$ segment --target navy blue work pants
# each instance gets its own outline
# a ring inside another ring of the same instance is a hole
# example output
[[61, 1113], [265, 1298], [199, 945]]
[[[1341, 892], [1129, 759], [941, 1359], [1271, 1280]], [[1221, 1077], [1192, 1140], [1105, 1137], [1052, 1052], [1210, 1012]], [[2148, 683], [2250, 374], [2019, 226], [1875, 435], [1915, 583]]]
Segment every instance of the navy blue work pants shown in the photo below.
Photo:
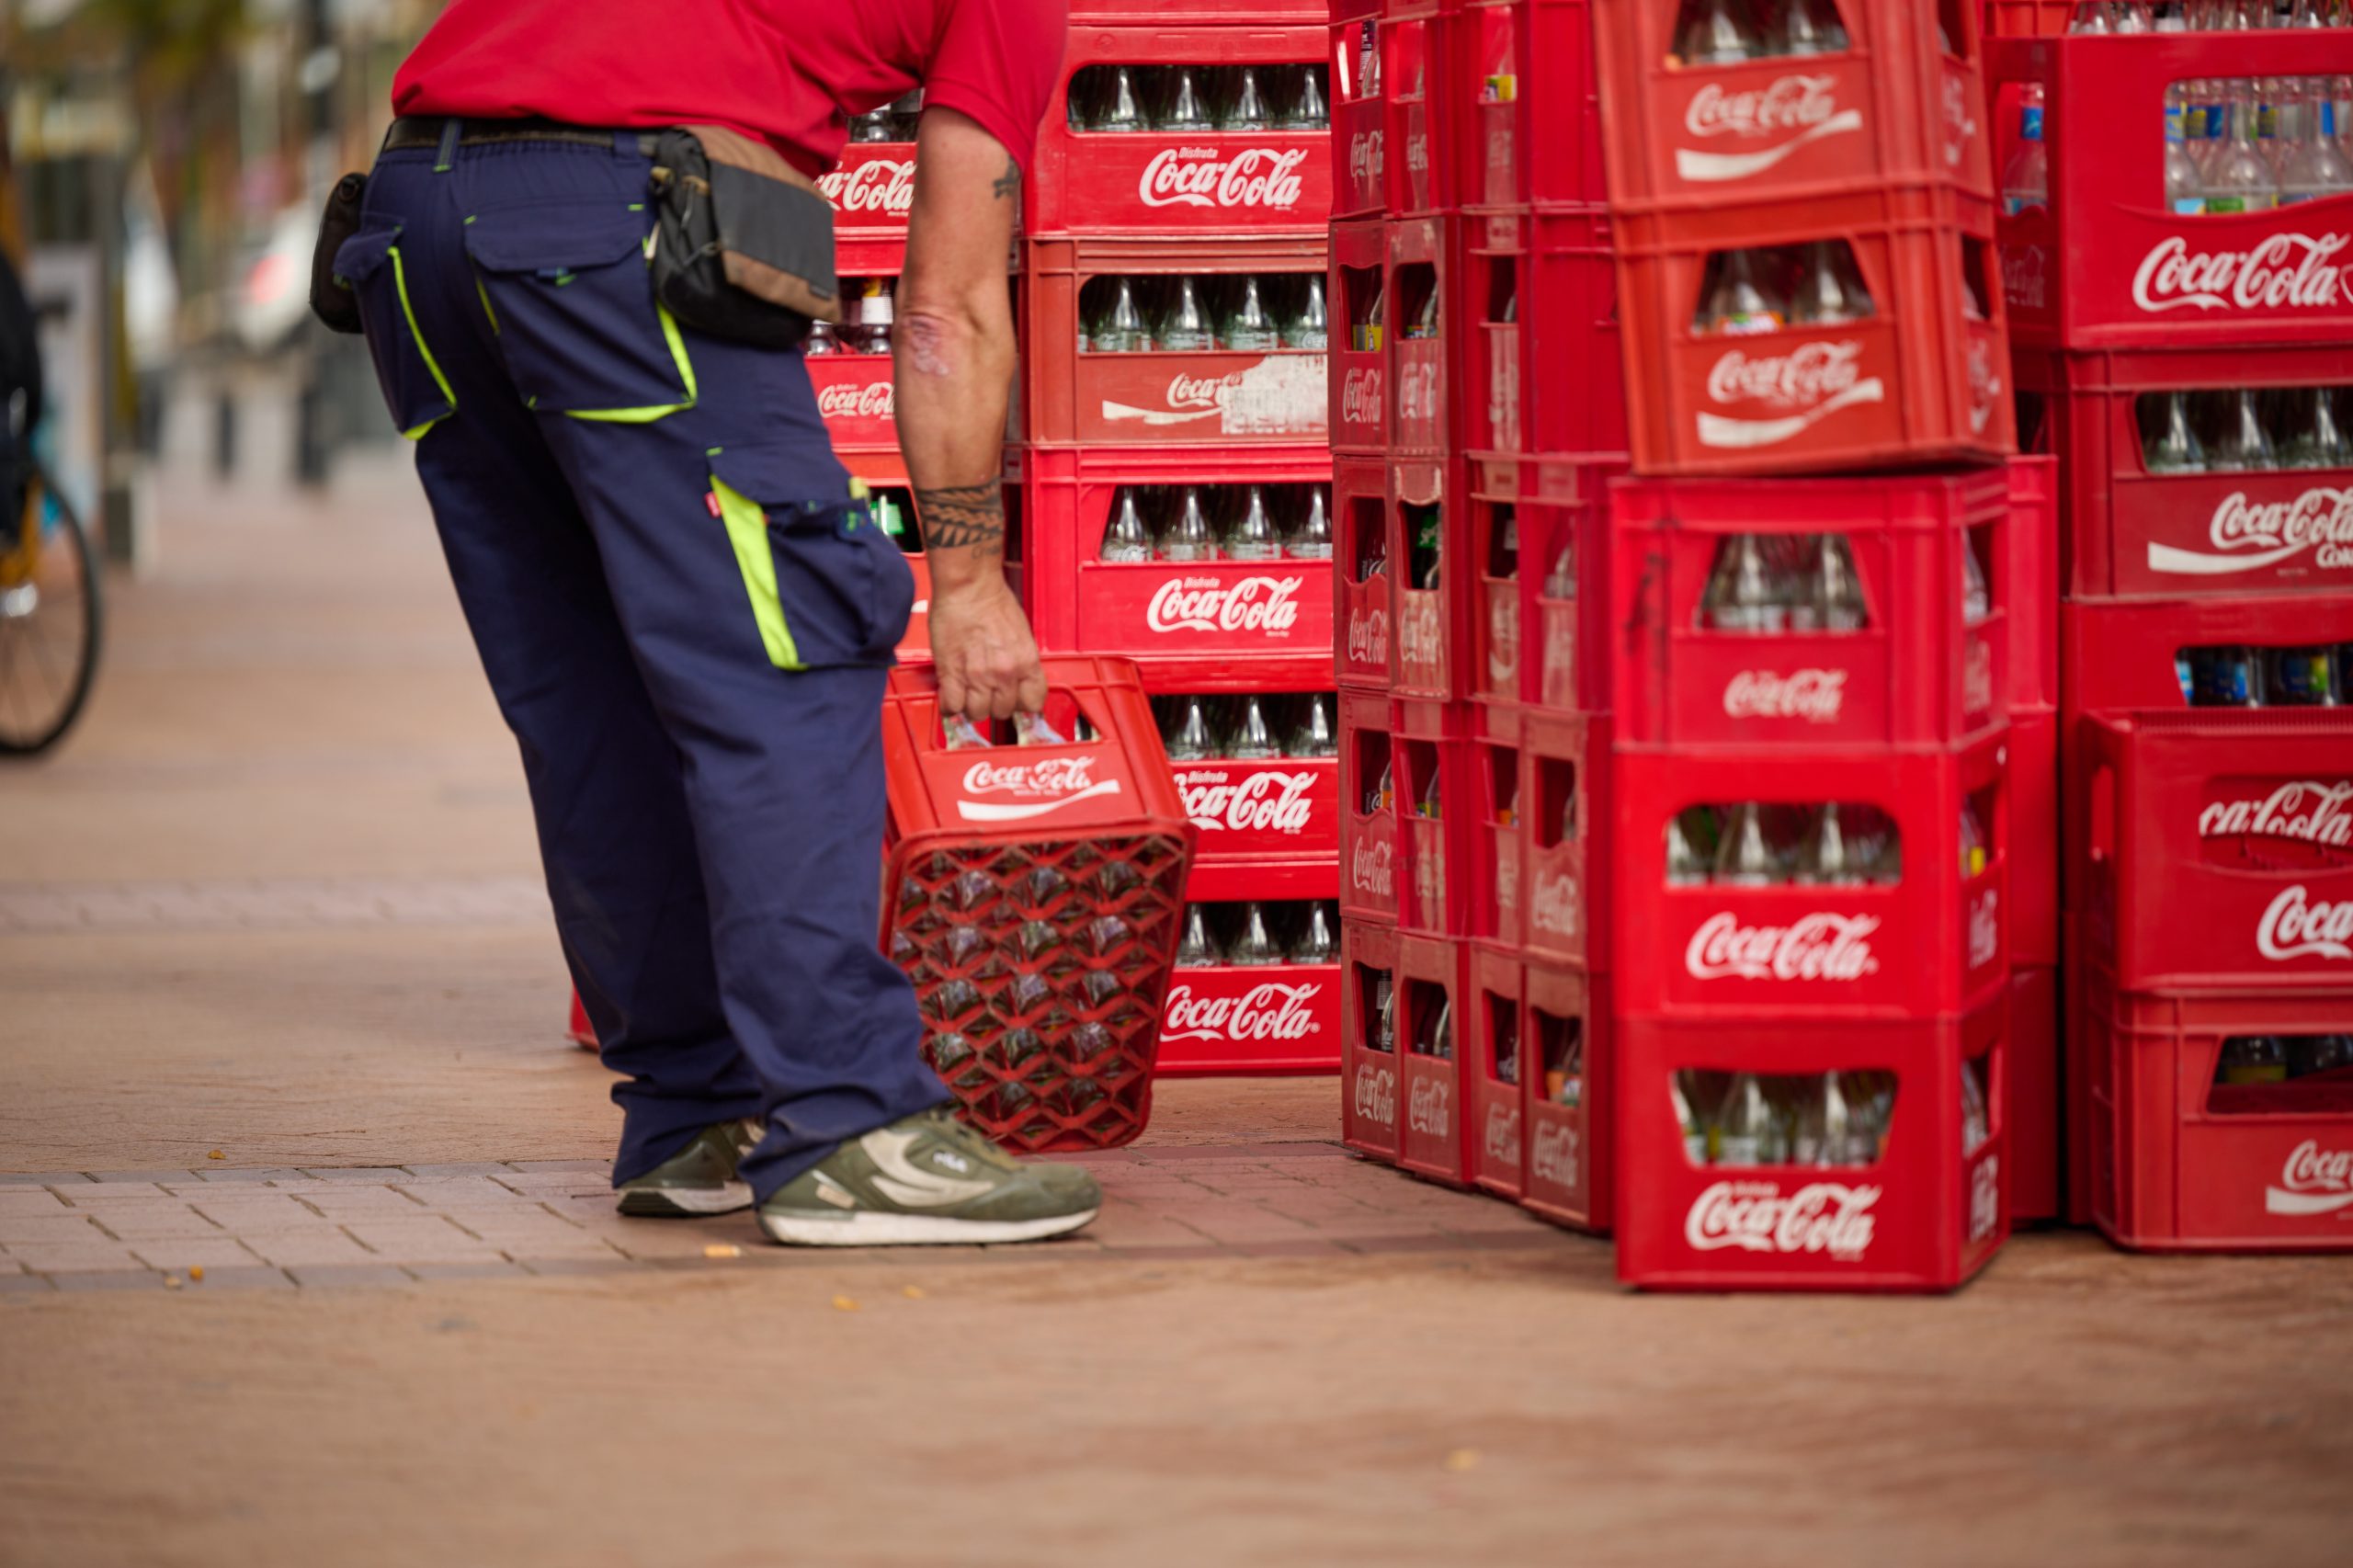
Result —
[[909, 982], [877, 949], [884, 794], [878, 715], [888, 667], [912, 607], [912, 574], [832, 455], [801, 356], [712, 339], [678, 327], [654, 303], [644, 243], [654, 222], [648, 164], [631, 136], [602, 146], [533, 141], [385, 152], [369, 180], [362, 226], [335, 259], [358, 296], [388, 405], [415, 451], [455, 585], [496, 699], [520, 745], [561, 941], [626, 1114], [615, 1180], [645, 1174], [712, 1121], [757, 1117], [767, 1128], [745, 1173], [763, 1199], [846, 1141], [948, 1097], [919, 1055], [921, 1026]]

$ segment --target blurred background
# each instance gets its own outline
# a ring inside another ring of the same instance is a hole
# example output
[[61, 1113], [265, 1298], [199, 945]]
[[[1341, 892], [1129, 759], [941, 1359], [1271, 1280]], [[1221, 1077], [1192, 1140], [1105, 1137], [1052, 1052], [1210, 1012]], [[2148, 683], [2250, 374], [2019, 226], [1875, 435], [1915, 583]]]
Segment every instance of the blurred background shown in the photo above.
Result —
[[392, 74], [439, 8], [438, 0], [0, 0], [0, 244], [17, 262], [39, 314], [51, 409], [40, 443], [60, 484], [119, 564], [150, 565], [157, 551], [153, 476], [164, 451], [226, 477], [318, 487], [350, 448], [397, 441], [381, 412], [362, 340], [328, 334], [307, 312], [309, 260], [324, 198], [341, 172], [367, 167], [386, 126]]

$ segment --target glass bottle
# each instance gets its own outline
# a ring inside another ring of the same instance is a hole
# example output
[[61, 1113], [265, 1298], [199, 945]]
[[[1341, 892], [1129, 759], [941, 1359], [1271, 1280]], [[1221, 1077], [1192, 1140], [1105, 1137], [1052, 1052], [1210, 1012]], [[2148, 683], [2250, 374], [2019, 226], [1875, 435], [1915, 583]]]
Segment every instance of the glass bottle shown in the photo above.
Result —
[[1097, 132], [1117, 133], [1141, 133], [1148, 129], [1148, 122], [1141, 105], [1130, 67], [1119, 64], [1110, 68], [1108, 84], [1101, 95], [1097, 110], [1087, 129]]
[[1779, 857], [1768, 837], [1759, 803], [1746, 801], [1734, 806], [1719, 843], [1711, 881], [1720, 885], [1742, 887], [1777, 886], [1782, 880]]
[[1965, 1060], [1960, 1063], [1962, 1152], [1965, 1158], [1974, 1153], [1990, 1137], [1990, 1117], [1985, 1090], [1976, 1063]]
[[1155, 544], [1156, 556], [1162, 561], [1178, 562], [1201, 562], [1215, 560], [1218, 552], [1215, 537], [1206, 519], [1198, 487], [1188, 486], [1183, 490], [1177, 517], [1160, 536]]
[[1845, 832], [1839, 802], [1825, 802], [1817, 809], [1799, 848], [1793, 881], [1807, 885], [1841, 886], [1863, 886], [1869, 880], [1860, 860]]
[[1338, 750], [1338, 742], [1332, 724], [1330, 710], [1324, 693], [1309, 695], [1304, 710], [1285, 747], [1285, 754], [1291, 758], [1317, 758], [1336, 756]]
[[1991, 613], [1990, 585], [1972, 542], [1965, 536], [1961, 540], [1962, 568], [1962, 618], [1964, 625], [1975, 625], [1986, 619]]
[[2284, 206], [2336, 195], [2353, 188], [2353, 166], [2336, 142], [2335, 105], [2317, 78], [2303, 104], [2298, 131], [2282, 165], [2279, 184], [2279, 201]]
[[1224, 750], [1224, 756], [1233, 760], [1258, 761], [1279, 758], [1282, 754], [1266, 717], [1260, 696], [1254, 694], [1246, 698], [1242, 714], [1229, 736]]
[[1163, 313], [1158, 335], [1160, 347], [1166, 352], [1205, 352], [1217, 347], [1209, 315], [1200, 305], [1193, 278], [1188, 275], [1178, 277], [1172, 286], [1172, 299]]
[[1246, 275], [1242, 281], [1241, 296], [1227, 323], [1224, 337], [1226, 348], [1239, 352], [1267, 352], [1279, 347], [1279, 336], [1276, 324], [1263, 305], [1259, 280], [1256, 275]]
[[2227, 396], [2221, 429], [2207, 447], [2207, 471], [2213, 472], [2263, 472], [2279, 466], [2264, 425], [2255, 392], [2246, 388]]
[[1670, 818], [1666, 825], [1665, 881], [1669, 886], [1694, 886], [1706, 884], [1711, 879], [1710, 863], [1693, 839], [1689, 823], [1695, 812], [1705, 813], [1705, 808], [1693, 808]]
[[2150, 473], [2198, 473], [2206, 471], [2205, 452], [2192, 428], [2187, 392], [2177, 391], [2165, 395], [2161, 424], [2143, 445], [2144, 465]]
[[1225, 558], [1239, 561], [1262, 562], [1279, 559], [1282, 552], [1282, 544], [1266, 508], [1261, 487], [1254, 484], [1247, 488], [1244, 510], [1222, 539], [1222, 552]]
[[1792, 630], [1840, 633], [1859, 631], [1868, 623], [1865, 604], [1848, 542], [1843, 534], [1816, 535], [1812, 542], [1813, 569], [1805, 591], [1790, 615]]
[[1770, 37], [1769, 52], [1781, 55], [1807, 57], [1845, 51], [1851, 44], [1835, 5], [1829, 0], [1787, 0]]
[[1093, 352], [1148, 352], [1154, 347], [1150, 334], [1135, 298], [1131, 279], [1124, 275], [1110, 279], [1110, 301], [1102, 308], [1092, 328], [1086, 346]]
[[801, 347], [804, 357], [820, 357], [835, 355], [843, 351], [836, 328], [834, 324], [823, 321], [813, 321]]
[[1432, 505], [1419, 509], [1411, 557], [1414, 587], [1422, 591], [1438, 591], [1441, 581], [1440, 507]]
[[1287, 317], [1281, 324], [1279, 340], [1282, 347], [1322, 351], [1328, 347], [1328, 315], [1322, 275], [1308, 275], [1300, 309]]
[[1118, 493], [1111, 520], [1105, 532], [1099, 555], [1103, 562], [1112, 563], [1135, 563], [1150, 562], [1154, 550], [1151, 533], [1142, 520], [1131, 487], [1122, 486]]
[[848, 141], [855, 144], [887, 143], [895, 140], [888, 105], [856, 116], [849, 120]]
[[1290, 951], [1289, 962], [1303, 965], [1323, 965], [1337, 963], [1339, 944], [1326, 903], [1322, 901], [1313, 901], [1308, 905], [1303, 929]]
[[2279, 191], [2272, 167], [2254, 141], [2255, 105], [2243, 88], [2232, 94], [2227, 106], [2226, 134], [2214, 153], [2205, 179], [2204, 211], [2208, 214], [2228, 215], [2268, 210], [2278, 204]]
[[1188, 904], [1185, 923], [1175, 960], [1176, 966], [1181, 968], [1216, 967], [1225, 962], [1224, 957], [1206, 923], [1203, 904]]
[[2177, 83], [2169, 87], [2166, 95], [2164, 174], [2167, 209], [2178, 215], [2200, 215], [2205, 210], [2204, 177], [2198, 163], [2190, 154], [2187, 138], [2187, 123], [2189, 112], [2185, 85]]
[[1716, 283], [1704, 301], [1693, 323], [1694, 333], [1742, 335], [1778, 330], [1787, 324], [1787, 305], [1762, 278], [1756, 253], [1746, 248], [1715, 254]]
[[2040, 84], [2029, 84], [2021, 89], [2019, 142], [2003, 174], [2002, 197], [2005, 212], [2011, 215], [2048, 207], [2048, 156], [2044, 142], [2044, 102]]
[[1261, 904], [1254, 901], [1245, 905], [1242, 930], [1226, 953], [1226, 961], [1233, 966], [1257, 967], [1283, 963], [1285, 955], [1279, 945], [1275, 942], [1267, 930], [1265, 913]]
[[1260, 92], [1256, 66], [1245, 65], [1239, 68], [1233, 97], [1219, 127], [1226, 131], [1265, 131], [1272, 129], [1272, 119]]
[[1796, 278], [1788, 311], [1790, 324], [1813, 325], [1840, 324], [1874, 316], [1875, 303], [1855, 268], [1850, 246], [1840, 241], [1816, 240], [1800, 249]]
[[1749, 633], [1779, 633], [1787, 628], [1790, 597], [1783, 581], [1767, 559], [1761, 536], [1745, 534], [1730, 537], [1720, 544], [1699, 609], [1702, 627], [1719, 631]]
[[2353, 451], [2336, 421], [2331, 388], [2315, 387], [2300, 390], [2290, 397], [2290, 426], [2276, 452], [2279, 467], [2286, 469], [2334, 469], [2353, 466]]
[[1687, 0], [1677, 29], [1673, 60], [1685, 68], [1733, 64], [1764, 56], [1767, 47], [1749, 8], [1739, 0]]
[[2218, 1065], [2218, 1082], [2233, 1085], [2255, 1085], [2284, 1082], [2288, 1076], [2284, 1045], [2277, 1036], [2239, 1036], [2225, 1040]]
[[1165, 733], [1164, 738], [1165, 756], [1173, 762], [1194, 762], [1212, 759], [1219, 756], [1215, 740], [1201, 697], [1191, 694], [1179, 699], [1183, 704], [1176, 722]]
[[1306, 505], [1298, 523], [1284, 535], [1282, 544], [1283, 555], [1294, 559], [1331, 560], [1334, 554], [1335, 544], [1324, 488], [1320, 485], [1310, 485]]
[[1734, 1074], [1717, 1116], [1716, 1164], [1722, 1166], [1754, 1166], [1781, 1163], [1787, 1159], [1786, 1141], [1779, 1118], [1765, 1094], [1763, 1085], [1755, 1074], [1745, 1072]]
[[1214, 129], [1197, 84], [1193, 66], [1181, 64], [1170, 68], [1165, 100], [1154, 126], [1155, 131], [1186, 133], [1205, 133]]

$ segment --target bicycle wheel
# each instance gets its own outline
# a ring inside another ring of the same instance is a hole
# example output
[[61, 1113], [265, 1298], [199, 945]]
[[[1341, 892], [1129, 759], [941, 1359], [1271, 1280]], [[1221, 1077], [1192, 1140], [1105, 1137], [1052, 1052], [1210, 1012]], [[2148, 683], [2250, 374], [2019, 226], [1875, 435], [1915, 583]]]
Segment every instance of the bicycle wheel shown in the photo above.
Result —
[[46, 472], [36, 466], [28, 480], [20, 532], [13, 550], [0, 551], [0, 756], [29, 756], [46, 751], [69, 730], [86, 702], [97, 664], [102, 618], [100, 574], [83, 524], [63, 494], [51, 486]]

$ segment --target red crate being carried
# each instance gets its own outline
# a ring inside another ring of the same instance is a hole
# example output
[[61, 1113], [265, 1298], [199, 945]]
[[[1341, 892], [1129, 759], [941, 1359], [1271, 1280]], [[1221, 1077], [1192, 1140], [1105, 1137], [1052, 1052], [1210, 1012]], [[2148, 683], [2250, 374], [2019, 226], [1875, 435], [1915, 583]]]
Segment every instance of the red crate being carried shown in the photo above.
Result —
[[2256, 712], [2147, 713], [2086, 720], [2088, 822], [2086, 914], [2088, 960], [2123, 990], [2353, 988], [2353, 714], [2337, 708]]
[[[1026, 455], [1026, 560], [1032, 619], [1041, 648], [1133, 653], [1153, 668], [1152, 684], [1161, 690], [1314, 689], [1330, 682], [1333, 598], [1330, 555], [1300, 555], [1288, 543], [1320, 506], [1328, 520], [1331, 458], [1322, 448], [1263, 447], [1221, 450], [1212, 465], [1185, 448], [1031, 449]], [[1233, 559], [1227, 549], [1246, 520], [1254, 490], [1279, 539], [1274, 559]], [[1151, 541], [1152, 558], [1133, 562], [1105, 559], [1107, 536], [1119, 542], [1130, 505], [1134, 524]], [[1165, 559], [1171, 540], [1193, 531], [1194, 511], [1217, 553], [1210, 560]]]
[[1608, 717], [1535, 710], [1526, 719], [1519, 797], [1524, 949], [1533, 960], [1592, 969], [1611, 968], [1611, 934], [1606, 923], [1619, 913], [1611, 893], [1613, 843], [1611, 728]]
[[1392, 926], [1352, 918], [1344, 925], [1340, 1012], [1343, 1047], [1343, 1142], [1350, 1150], [1392, 1164], [1398, 1152], [1400, 1087], [1398, 990], [1399, 937]]
[[[2353, 347], [2332, 346], [2249, 351], [2225, 347], [2018, 355], [2020, 391], [2039, 406], [2045, 428], [2037, 445], [2058, 455], [2066, 528], [2068, 596], [2097, 598], [2353, 591], [2353, 458], [2336, 433], [2334, 407], [2353, 380]], [[2252, 454], [2242, 439], [2250, 422], [2256, 431]]]
[[1394, 925], [1398, 908], [1399, 814], [1393, 806], [1396, 758], [1393, 709], [1385, 695], [1342, 690], [1338, 702], [1342, 750], [1339, 773], [1339, 889], [1343, 918], [1350, 924], [1368, 920]]
[[2028, 117], [2021, 92], [2038, 90], [2047, 194], [2038, 196], [2029, 184], [2005, 194], [2010, 212], [1999, 224], [2004, 281], [2015, 334], [2023, 344], [2070, 348], [2295, 347], [2353, 338], [2353, 292], [2345, 282], [2353, 245], [2353, 193], [2290, 203], [2264, 191], [2240, 213], [2177, 210], [2165, 181], [2169, 95], [2194, 83], [2336, 75], [2353, 70], [2353, 34], [2338, 28], [1995, 40], [1988, 52], [1995, 79], [1996, 152], [2008, 169]]
[[[1717, 1021], [1824, 1014], [1916, 1017], [1954, 1014], [2007, 983], [2009, 812], [2005, 731], [1943, 752], [1866, 747], [1844, 754], [1773, 751], [1725, 754], [1617, 752], [1615, 883], [1610, 905], [1620, 1006], [1627, 1011]], [[1531, 915], [1543, 894], [1530, 887]]]
[[[1046, 445], [1321, 443], [1327, 436], [1326, 328], [1309, 294], [1324, 287], [1324, 241], [1318, 235], [1204, 245], [1190, 238], [1145, 241], [1049, 239], [1026, 242], [1022, 273], [1024, 425], [1029, 441]], [[1191, 291], [1203, 335], [1202, 347], [1172, 347], [1166, 331], [1181, 289]]]
[[1656, 215], [1612, 210], [1634, 467], [1639, 473], [1748, 473], [1816, 472], [2000, 458], [2013, 448], [2013, 421], [2001, 301], [1993, 285], [1991, 203], [1944, 187], [1891, 187], [1778, 205], [1734, 205]]
[[935, 682], [928, 669], [894, 671], [881, 726], [890, 808], [883, 866], [883, 949], [911, 975], [926, 1023], [925, 1057], [954, 1091], [964, 1116], [1001, 1142], [1023, 1152], [1123, 1144], [1143, 1130], [1195, 832], [1183, 817], [1136, 671], [1123, 661], [1047, 659], [1045, 721], [1063, 736], [1092, 728], [1093, 740], [1029, 745], [951, 746], [943, 732]]
[[1822, 23], [1834, 17], [1844, 36], [1817, 34], [1826, 51], [1765, 52], [1780, 45], [1779, 17], [1768, 31], [1762, 8], [1733, 1], [1712, 14], [1748, 34], [1740, 57], [1724, 63], [1681, 61], [1679, 29], [1694, 13], [1672, 0], [1595, 0], [1603, 99], [1613, 134], [1606, 139], [1611, 205], [1619, 210], [1699, 210], [1716, 204], [1843, 197], [1861, 187], [1948, 184], [1982, 200], [1993, 195], [1993, 174], [1984, 118], [1984, 90], [1974, 6], [1948, 0], [1932, 6], [1894, 0], [1839, 0], [1809, 12]]
[[1464, 209], [1507, 208], [1528, 203], [1599, 203], [1605, 196], [1598, 85], [1593, 30], [1586, 0], [1472, 0], [1444, 21], [1448, 30], [1446, 106], [1455, 153], [1453, 176], [1457, 199]]
[[1465, 1111], [1461, 1045], [1476, 1035], [1469, 1016], [1465, 945], [1453, 940], [1407, 936], [1398, 939], [1396, 1021], [1399, 1037], [1404, 1117], [1399, 1134], [1398, 1165], [1416, 1174], [1457, 1186], [1468, 1183], [1463, 1129]]
[[[1073, 26], [1063, 76], [1044, 115], [1032, 176], [1024, 184], [1024, 229], [1033, 238], [1075, 234], [1223, 236], [1321, 233], [1332, 210], [1331, 134], [1325, 122], [1279, 129], [1297, 107], [1304, 68], [1322, 67], [1328, 41], [1325, 28], [1153, 25], [1128, 27]], [[1220, 129], [1235, 119], [1239, 69], [1254, 71], [1269, 129]], [[1171, 124], [1183, 73], [1188, 73], [1201, 117], [1191, 129]], [[1141, 117], [1131, 130], [1097, 129], [1131, 106]]]
[[1467, 950], [1466, 1006], [1462, 1076], [1466, 1085], [1465, 1155], [1468, 1178], [1473, 1186], [1513, 1201], [1522, 1197], [1525, 1177], [1521, 1031], [1523, 1025], [1523, 968], [1517, 954], [1483, 943], [1472, 943]]
[[1613, 1017], [1607, 975], [1539, 962], [1525, 965], [1520, 1040], [1527, 1153], [1524, 1206], [1547, 1219], [1589, 1232], [1606, 1232], [1613, 1227], [1613, 1190], [1620, 1190], [1613, 1108], [1617, 1074]]
[[1609, 221], [1598, 210], [1559, 211], [1512, 210], [1469, 214], [1459, 223], [1455, 266], [1461, 325], [1456, 332], [1456, 417], [1466, 450], [1622, 454], [1629, 426]]
[[2109, 973], [2095, 967], [2086, 973], [2084, 1015], [2089, 1034], [2089, 1198], [2093, 1220], [2117, 1244], [2146, 1250], [2293, 1251], [2353, 1248], [2353, 990], [2278, 989], [2139, 993], [2119, 990]]
[[2000, 721], [2007, 703], [2010, 489], [1998, 469], [1961, 473], [1794, 482], [1620, 480], [1612, 483], [1616, 710], [1621, 744], [1649, 746], [1941, 744], [1981, 733]]
[[2008, 1231], [2007, 987], [1967, 1011], [1898, 1021], [1819, 1012], [1755, 1018], [1733, 1036], [1716, 1024], [1621, 1013], [1612, 1052], [1619, 1144], [1618, 1259], [1620, 1278], [1645, 1289], [1952, 1290], [1989, 1262]]

